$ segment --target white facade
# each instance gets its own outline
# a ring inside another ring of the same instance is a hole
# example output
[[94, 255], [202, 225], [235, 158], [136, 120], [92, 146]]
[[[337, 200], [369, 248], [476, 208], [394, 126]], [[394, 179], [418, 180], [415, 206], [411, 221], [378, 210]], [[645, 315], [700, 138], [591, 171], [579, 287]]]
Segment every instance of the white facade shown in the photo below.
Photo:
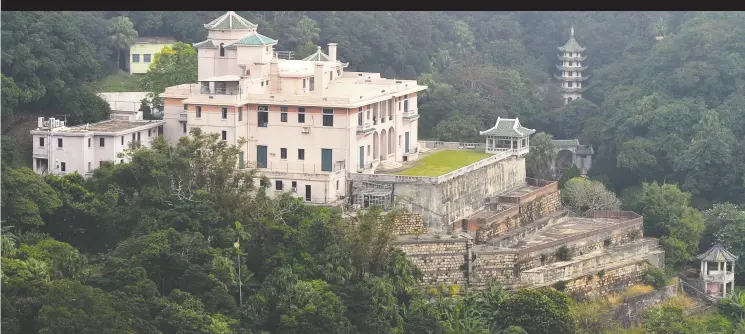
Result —
[[346, 194], [347, 173], [373, 173], [379, 164], [416, 159], [418, 118], [416, 93], [425, 89], [413, 80], [382, 79], [379, 73], [345, 72], [347, 65], [337, 59], [336, 43], [330, 43], [328, 54], [319, 51], [303, 60], [279, 59], [274, 49], [277, 41], [259, 34], [256, 26], [231, 11], [204, 26], [208, 29], [208, 40], [194, 45], [198, 50], [198, 83], [170, 87], [161, 95], [164, 99], [164, 131], [167, 140], [174, 144], [194, 126], [206, 132], [220, 133], [230, 144], [236, 144], [242, 136], [248, 143], [241, 148], [246, 168], [255, 168], [270, 179], [269, 193], [291, 191], [308, 202], [323, 204], [334, 203]]
[[31, 131], [33, 139], [33, 170], [40, 174], [48, 174], [63, 175], [76, 172], [82, 175], [86, 175], [99, 167], [103, 161], [110, 161], [116, 163], [123, 163], [127, 159], [117, 156], [128, 148], [131, 142], [138, 141], [142, 145], [147, 147], [155, 137], [159, 135], [163, 121], [124, 120], [114, 119], [88, 124], [71, 127], [67, 127], [63, 121], [52, 118], [45, 120], [39, 117], [37, 129]]

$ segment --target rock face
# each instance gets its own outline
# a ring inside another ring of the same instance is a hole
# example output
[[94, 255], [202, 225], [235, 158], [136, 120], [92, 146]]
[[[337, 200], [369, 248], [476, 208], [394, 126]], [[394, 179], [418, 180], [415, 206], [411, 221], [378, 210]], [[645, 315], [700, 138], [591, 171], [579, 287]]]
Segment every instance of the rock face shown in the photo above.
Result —
[[483, 288], [492, 280], [509, 288], [532, 287], [552, 285], [578, 298], [591, 298], [622, 290], [640, 281], [649, 266], [663, 266], [664, 254], [655, 238], [643, 238], [643, 218], [636, 213], [624, 211], [590, 211], [583, 217], [570, 217], [562, 210], [556, 182], [528, 179], [525, 184], [495, 197], [485, 209], [455, 224], [453, 231], [445, 235], [429, 233], [412, 237], [413, 231], [424, 226], [414, 213], [404, 216], [396, 223], [395, 231], [400, 235], [396, 243], [423, 272], [425, 285], [466, 284], [474, 288]]

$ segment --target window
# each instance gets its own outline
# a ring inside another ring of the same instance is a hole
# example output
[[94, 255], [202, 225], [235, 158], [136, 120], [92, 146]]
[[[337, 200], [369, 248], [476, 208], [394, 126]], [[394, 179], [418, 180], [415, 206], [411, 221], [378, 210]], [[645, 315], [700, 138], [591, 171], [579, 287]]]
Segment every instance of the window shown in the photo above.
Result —
[[220, 43], [219, 48], [220, 57], [224, 57], [225, 56], [225, 52], [224, 43]]
[[336, 189], [338, 192], [339, 188], [339, 182], [337, 179], [336, 184]]
[[141, 138], [141, 133], [139, 132], [136, 133], [137, 142], [140, 142]]
[[101, 147], [105, 147], [105, 137], [104, 139], [103, 137], [99, 139], [100, 143], [99, 146]]
[[196, 118], [201, 118], [202, 114], [201, 106], [196, 106]]
[[305, 160], [305, 153], [304, 149], [298, 149], [298, 160]]
[[288, 112], [288, 107], [284, 106], [280, 107], [281, 112]]
[[92, 163], [90, 162], [88, 162], [87, 165], [87, 170], [90, 171], [91, 171], [92, 167]]
[[567, 82], [568, 87], [570, 87], [570, 89], [573, 85], [573, 82], [569, 81], [570, 82]]
[[307, 79], [303, 79], [303, 89], [306, 89], [307, 85]]
[[39, 145], [40, 147], [44, 147], [44, 137], [39, 137]]
[[367, 145], [367, 156], [370, 156], [371, 146], [369, 145]]
[[264, 85], [264, 81], [261, 82], [261, 87], [265, 86]]
[[67, 171], [66, 170], [66, 163], [64, 162], [60, 162], [60, 170], [63, 172]]
[[136, 141], [136, 133], [132, 133], [132, 141]]
[[239, 151], [239, 155], [238, 168], [241, 169], [245, 168], [244, 153], [242, 150], [240, 153]]
[[87, 141], [88, 146], [90, 149], [91, 145], [91, 138], [88, 138]]
[[63, 140], [62, 138], [58, 138], [57, 142], [57, 146], [58, 148], [62, 148], [63, 146]]
[[283, 112], [280, 114], [281, 118], [281, 122], [286, 122], [288, 121], [287, 112]]
[[120, 159], [120, 164], [123, 164], [124, 163], [124, 159]]
[[297, 183], [296, 181], [292, 181], [291, 183], [291, 187], [292, 191], [296, 191], [297, 189]]
[[227, 140], [227, 131], [223, 130], [222, 133], [222, 140]]
[[330, 71], [329, 74], [329, 80], [333, 80], [333, 71]]
[[226, 108], [222, 108], [222, 119], [227, 119], [228, 111], [228, 109]]
[[148, 129], [148, 138], [151, 137], [152, 133], [151, 132], [152, 129]]
[[189, 105], [188, 104], [184, 104], [184, 110], [188, 110]]
[[151, 61], [151, 54], [143, 54], [143, 62], [146, 63], [150, 63]]
[[279, 191], [283, 190], [283, 182], [280, 180], [276, 180], [275, 183], [275, 190]]
[[303, 107], [299, 107], [298, 110], [298, 123], [305, 123], [305, 108]]
[[242, 107], [239, 107], [238, 110], [238, 120], [239, 122], [243, 120], [243, 112]]
[[132, 62], [135, 63], [139, 63], [139, 54], [132, 54]]
[[259, 111], [258, 114], [258, 126], [261, 127], [267, 127], [268, 125], [268, 112], [266, 111]]
[[334, 123], [333, 122], [333, 112], [334, 112], [333, 108], [324, 108], [323, 111], [323, 126], [332, 127], [333, 127]]
[[403, 101], [403, 106], [404, 110], [402, 111], [407, 112], [409, 111], [408, 104], [408, 99], [407, 99]]
[[314, 77], [310, 77], [312, 78], [309, 78], [309, 91], [314, 91]]
[[182, 123], [183, 129], [183, 133], [186, 134], [187, 132], [187, 123], [183, 122], [185, 123]]
[[358, 126], [363, 126], [363, 114], [364, 113], [360, 112], [358, 114]]
[[124, 136], [122, 136], [121, 139], [121, 145], [124, 145]]

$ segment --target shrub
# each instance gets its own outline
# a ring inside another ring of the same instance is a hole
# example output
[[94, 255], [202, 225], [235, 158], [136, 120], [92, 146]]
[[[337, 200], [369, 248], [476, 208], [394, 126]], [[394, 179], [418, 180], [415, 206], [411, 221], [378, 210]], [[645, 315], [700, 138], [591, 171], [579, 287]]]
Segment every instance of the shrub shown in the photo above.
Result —
[[667, 282], [667, 278], [664, 271], [661, 268], [651, 267], [647, 269], [644, 279], [645, 283], [650, 285], [656, 289], [659, 289], [665, 287]]
[[603, 243], [604, 247], [608, 247], [611, 246], [612, 242], [612, 240], [609, 236], [608, 238], [604, 239], [604, 242]]
[[552, 287], [559, 291], [563, 291], [566, 289], [567, 281], [562, 280], [553, 284]]
[[572, 252], [571, 251], [568, 247], [564, 245], [559, 248], [556, 252], [556, 258], [560, 261], [567, 261], [571, 260], [572, 256]]

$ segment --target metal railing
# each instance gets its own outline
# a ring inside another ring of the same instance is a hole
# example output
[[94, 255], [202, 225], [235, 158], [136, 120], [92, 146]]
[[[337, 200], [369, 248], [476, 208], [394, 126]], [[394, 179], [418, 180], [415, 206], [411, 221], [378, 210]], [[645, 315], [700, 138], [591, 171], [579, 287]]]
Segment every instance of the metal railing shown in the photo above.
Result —
[[341, 162], [337, 162], [332, 164], [330, 172], [329, 170], [324, 171], [322, 164], [296, 162], [278, 161], [271, 161], [264, 163], [259, 163], [255, 161], [247, 161], [245, 164], [247, 168], [256, 168], [260, 170], [264, 170], [274, 172], [301, 173], [319, 173], [336, 172], [345, 170], [345, 165]]

